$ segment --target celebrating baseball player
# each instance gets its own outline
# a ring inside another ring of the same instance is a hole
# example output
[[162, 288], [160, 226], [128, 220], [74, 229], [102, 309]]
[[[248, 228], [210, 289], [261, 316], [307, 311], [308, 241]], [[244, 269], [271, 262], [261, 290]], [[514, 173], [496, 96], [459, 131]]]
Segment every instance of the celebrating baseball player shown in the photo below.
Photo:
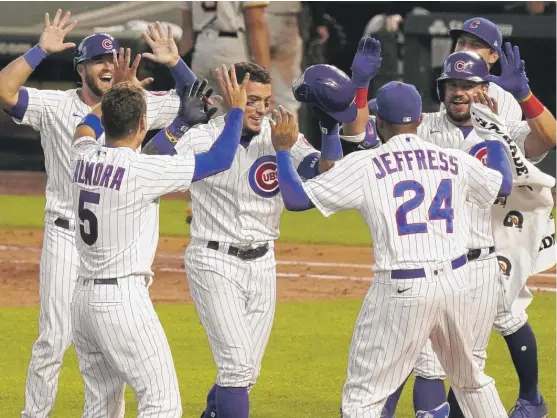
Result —
[[[70, 21], [70, 11], [63, 14], [59, 9], [52, 20], [45, 13], [45, 26], [37, 45], [12, 62], [0, 71], [0, 104], [13, 118], [16, 123], [30, 126], [41, 133], [41, 143], [44, 150], [47, 177], [44, 239], [40, 264], [40, 302], [39, 335], [33, 347], [26, 381], [24, 417], [48, 417], [56, 397], [59, 374], [64, 354], [71, 342], [70, 300], [77, 276], [78, 256], [75, 247], [74, 231], [76, 224], [72, 206], [70, 159], [71, 140], [77, 125], [93, 106], [100, 102], [102, 95], [113, 85], [113, 52], [123, 52], [116, 39], [107, 34], [94, 34], [84, 39], [76, 49], [74, 66], [81, 79], [81, 88], [63, 91], [46, 90], [24, 87], [25, 82], [34, 70], [48, 55], [74, 47], [74, 43], [64, 42], [64, 38], [76, 26], [76, 21]], [[154, 52], [146, 57], [169, 66], [177, 82], [177, 87], [192, 83], [196, 78], [179, 58], [176, 45], [171, 37], [161, 36], [162, 29], [158, 23], [145, 36]], [[152, 93], [144, 91], [147, 107], [147, 124], [150, 129], [160, 129], [168, 125], [176, 114], [180, 105], [179, 97], [173, 92]]]
[[[479, 17], [475, 17], [465, 21], [460, 29], [451, 29], [449, 33], [455, 43], [455, 52], [466, 51], [470, 51], [477, 52], [486, 62], [490, 72], [500, 57], [500, 52], [503, 45], [502, 34], [494, 23], [487, 19]], [[498, 113], [503, 120], [516, 121], [522, 120], [522, 111], [520, 105], [511, 93], [506, 91], [495, 83], [488, 84], [488, 95], [497, 103]], [[442, 102], [441, 109], [445, 106]]]
[[[75, 214], [80, 223], [76, 242], [80, 260], [79, 275], [72, 302], [72, 320], [74, 340], [81, 373], [85, 381], [85, 417], [98, 416], [98, 411], [103, 411], [104, 416], [116, 416], [126, 382], [132, 387], [138, 399], [140, 417], [182, 417], [182, 409], [177, 379], [168, 342], [148, 295], [153, 274], [151, 267], [158, 240], [159, 197], [167, 193], [187, 190], [191, 183], [229, 168], [239, 145], [246, 99], [247, 73], [243, 84], [233, 83], [229, 91], [231, 110], [221, 133], [207, 152], [195, 155], [190, 150], [174, 156], [147, 156], [135, 152], [141, 145], [147, 131], [147, 104], [140, 84], [128, 81], [119, 83], [120, 78], [128, 79], [129, 56], [120, 56], [115, 65], [115, 85], [103, 95], [102, 101], [78, 125], [72, 146], [72, 183]], [[96, 140], [103, 134], [104, 126], [106, 146], [99, 145]], [[173, 123], [182, 122], [182, 115], [178, 115]]]
[[[507, 417], [492, 379], [484, 374], [473, 359], [468, 318], [468, 269], [466, 255], [468, 232], [464, 202], [469, 201], [486, 208], [499, 196], [508, 196], [512, 186], [512, 172], [502, 144], [496, 141], [487, 142], [487, 168], [474, 158], [459, 150], [447, 150], [422, 140], [416, 133], [422, 119], [421, 98], [414, 86], [392, 81], [378, 90], [376, 123], [383, 144], [379, 149], [351, 153], [325, 173], [303, 183], [293, 167], [291, 149], [297, 135], [297, 127], [286, 114], [276, 115], [273, 140], [277, 153], [279, 185], [286, 208], [290, 210], [305, 210], [314, 206], [326, 217], [343, 210], [358, 210], [374, 236], [375, 276], [356, 323], [349, 354], [347, 379], [343, 390], [342, 413], [345, 418], [379, 418], [386, 399], [406, 378], [429, 337], [446, 371], [467, 418]], [[459, 357], [458, 365], [451, 361]]]
[[[520, 103], [527, 121], [504, 121], [514, 160], [517, 149], [532, 161], [539, 161], [555, 143], [555, 117], [531, 94], [518, 49], [507, 43], [501, 56], [502, 74], [500, 78], [489, 75], [486, 63], [476, 52], [455, 52], [445, 60], [442, 76], [438, 80], [439, 99], [445, 104], [445, 111], [425, 114], [418, 131], [423, 138], [440, 146], [465, 150], [480, 159], [486, 158], [483, 140], [473, 128], [470, 109], [474, 96], [495, 110], [496, 105], [487, 95], [488, 81], [492, 81], [512, 92]], [[537, 417], [545, 417], [547, 408], [537, 388], [537, 356], [535, 338], [527, 320], [525, 310], [531, 299], [531, 294], [513, 306], [506, 299], [509, 291], [502, 286], [493, 233], [491, 208], [482, 208], [472, 204], [467, 204], [471, 233], [468, 245], [468, 258], [471, 269], [470, 283], [471, 315], [475, 358], [482, 370], [485, 364], [487, 346], [492, 325], [505, 338], [520, 378], [520, 392], [516, 407], [511, 416], [519, 418], [525, 409]], [[416, 379], [414, 389], [415, 411], [426, 411], [435, 417], [446, 417], [449, 409], [446, 403], [445, 389], [443, 384], [444, 372], [429, 343], [415, 367]], [[384, 414], [387, 418], [393, 416], [402, 387], [388, 400]], [[452, 416], [458, 416], [458, 405], [450, 393]], [[539, 245], [536, 241], [536, 252]], [[513, 293], [512, 298], [519, 296]]]
[[[216, 382], [207, 395], [207, 405], [202, 417], [245, 418], [249, 416], [249, 389], [256, 383], [273, 322], [276, 300], [276, 264], [274, 256], [274, 241], [279, 235], [279, 224], [283, 206], [276, 175], [276, 153], [273, 147], [271, 125], [267, 117], [271, 92], [269, 72], [254, 63], [237, 63], [228, 76], [226, 68], [220, 70], [223, 82], [230, 83], [235, 79], [241, 80], [246, 72], [251, 73], [247, 89], [247, 103], [240, 146], [230, 170], [192, 184], [191, 189], [194, 216], [190, 231], [192, 239], [186, 250], [185, 265], [193, 300], [207, 335], [217, 369]], [[316, 109], [323, 135], [323, 146], [320, 154], [299, 134], [291, 151], [297, 171], [303, 178], [311, 178], [328, 169], [342, 156], [336, 119], [348, 123], [355, 119], [357, 111], [354, 101], [355, 87], [348, 77], [338, 69], [327, 65], [316, 65], [307, 69], [292, 87], [296, 100], [320, 105]], [[175, 146], [176, 152], [181, 153], [192, 148], [197, 152], [206, 150], [223, 129], [226, 117], [222, 116], [188, 131]]]

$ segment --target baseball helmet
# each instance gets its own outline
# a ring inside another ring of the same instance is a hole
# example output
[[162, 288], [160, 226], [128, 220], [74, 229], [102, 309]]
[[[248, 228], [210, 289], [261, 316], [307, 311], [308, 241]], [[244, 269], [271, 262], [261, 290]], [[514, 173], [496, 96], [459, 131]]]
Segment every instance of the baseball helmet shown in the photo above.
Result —
[[463, 80], [468, 80], [477, 83], [484, 83], [486, 78], [489, 74], [489, 70], [487, 65], [483, 58], [478, 53], [470, 51], [462, 51], [450, 54], [445, 60], [443, 64], [441, 76], [437, 80], [437, 91], [439, 99], [442, 103], [444, 100], [444, 87], [445, 81], [450, 79]]
[[449, 33], [453, 40], [456, 42], [459, 37], [464, 33], [472, 34], [485, 42], [493, 49], [498, 51], [502, 46], [502, 34], [494, 23], [487, 19], [479, 17], [475, 17], [465, 21], [463, 24], [461, 29], [452, 29]]
[[107, 54], [111, 54], [114, 52], [118, 53], [120, 47], [118, 41], [110, 35], [105, 33], [96, 33], [84, 38], [76, 49], [74, 59], [74, 71], [78, 64], [97, 56]]
[[292, 84], [292, 90], [296, 101], [312, 104], [318, 107], [336, 120], [341, 123], [349, 123], [355, 120], [357, 113], [357, 108], [355, 102], [356, 87], [346, 74], [334, 66], [323, 64], [317, 64], [307, 68], [301, 76]]

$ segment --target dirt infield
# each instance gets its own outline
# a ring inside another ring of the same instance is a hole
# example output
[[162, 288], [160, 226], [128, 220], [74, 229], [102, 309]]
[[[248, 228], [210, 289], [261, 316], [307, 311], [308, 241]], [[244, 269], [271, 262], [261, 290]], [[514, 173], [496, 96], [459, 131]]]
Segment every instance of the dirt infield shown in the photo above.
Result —
[[[370, 269], [373, 262], [372, 248], [320, 245], [292, 245], [277, 243], [276, 248], [278, 301], [326, 300], [362, 298], [368, 289], [372, 274]], [[33, 306], [38, 304], [38, 271], [43, 234], [41, 229], [0, 228], [0, 306]], [[151, 290], [151, 297], [156, 302], [178, 303], [191, 302], [187, 282], [184, 271], [183, 253], [188, 241], [185, 237], [161, 237], [154, 265], [155, 280]], [[0, 182], [0, 194], [44, 194], [44, 175], [40, 173], [3, 173]], [[529, 285], [536, 289], [555, 291], [555, 274], [550, 272], [530, 278]], [[176, 195], [171, 198], [180, 198], [184, 195]]]

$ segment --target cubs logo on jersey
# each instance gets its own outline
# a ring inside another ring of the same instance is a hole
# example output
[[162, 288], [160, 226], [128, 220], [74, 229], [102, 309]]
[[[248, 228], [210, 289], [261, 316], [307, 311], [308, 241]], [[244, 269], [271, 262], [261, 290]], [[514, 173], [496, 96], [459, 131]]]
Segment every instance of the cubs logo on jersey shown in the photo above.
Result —
[[254, 162], [249, 171], [249, 182], [252, 189], [259, 196], [266, 198], [271, 198], [275, 196], [279, 193], [279, 188], [277, 172], [276, 156], [269, 155], [261, 157]]
[[477, 143], [470, 151], [470, 155], [481, 161], [484, 166], [487, 166], [487, 149], [484, 143]]
[[508, 213], [505, 217], [503, 221], [503, 225], [507, 227], [514, 227], [519, 229], [520, 230], [522, 229], [524, 218], [522, 214], [520, 212], [513, 210]]

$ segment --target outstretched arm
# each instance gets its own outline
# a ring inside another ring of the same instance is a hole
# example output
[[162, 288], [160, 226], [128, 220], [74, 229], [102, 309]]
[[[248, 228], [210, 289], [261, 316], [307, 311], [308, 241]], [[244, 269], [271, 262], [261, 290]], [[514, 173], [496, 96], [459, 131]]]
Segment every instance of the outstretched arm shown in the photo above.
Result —
[[153, 24], [148, 24], [149, 32], [143, 32], [143, 37], [145, 41], [152, 50], [152, 53], [143, 53], [142, 56], [150, 60], [168, 66], [176, 84], [176, 91], [181, 91], [185, 88], [192, 85], [197, 79], [193, 72], [180, 57], [178, 48], [173, 37], [171, 25], [168, 24], [166, 36], [160, 21]]
[[29, 77], [35, 69], [49, 54], [61, 51], [70, 48], [75, 47], [75, 43], [64, 43], [65, 36], [74, 28], [77, 23], [76, 21], [68, 22], [71, 15], [69, 11], [61, 18], [62, 10], [59, 8], [51, 24], [48, 12], [45, 15], [45, 27], [40, 37], [39, 43], [29, 50], [22, 56], [13, 61], [0, 71], [0, 105], [12, 115], [18, 119], [22, 119], [28, 103], [28, 97], [25, 92], [20, 96], [20, 90]]
[[291, 211], [304, 211], [313, 208], [314, 206], [304, 190], [302, 180], [295, 168], [292, 161], [292, 157], [289, 150], [277, 150], [276, 154], [277, 160], [278, 181], [284, 204], [286, 208]]
[[531, 131], [527, 136], [524, 143], [525, 156], [528, 158], [536, 158], [548, 151], [556, 145], [556, 119], [542, 103], [533, 95], [528, 84], [528, 79], [526, 75], [524, 61], [520, 59], [520, 52], [517, 46], [513, 47], [507, 42], [504, 47], [504, 52], [500, 50], [500, 58], [502, 70], [501, 76], [497, 77], [491, 75], [486, 77], [486, 81], [494, 82], [514, 96], [519, 103], [525, 116]]
[[366, 125], [370, 115], [368, 107], [368, 90], [370, 82], [380, 69], [381, 63], [381, 46], [379, 41], [373, 38], [365, 36], [359, 42], [358, 48], [353, 60], [351, 68], [352, 72], [352, 80], [357, 88], [356, 93], [357, 117], [353, 122], [343, 124], [343, 134], [350, 137], [360, 135], [366, 131]]

